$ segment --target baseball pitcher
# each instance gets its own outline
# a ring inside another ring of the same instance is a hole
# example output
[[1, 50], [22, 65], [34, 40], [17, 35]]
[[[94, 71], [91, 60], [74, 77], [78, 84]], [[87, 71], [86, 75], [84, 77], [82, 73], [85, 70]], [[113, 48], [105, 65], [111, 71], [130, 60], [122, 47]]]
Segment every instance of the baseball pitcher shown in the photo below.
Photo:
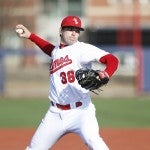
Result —
[[[80, 33], [85, 30], [82, 26], [80, 18], [76, 16], [67, 16], [62, 20], [59, 32], [60, 36], [60, 44], [56, 46], [49, 42], [44, 40], [35, 34], [31, 33], [26, 27], [21, 24], [16, 26], [16, 31], [19, 37], [27, 38], [39, 46], [42, 51], [51, 57], [52, 61], [50, 64], [49, 72], [50, 84], [49, 98], [50, 100], [50, 107], [45, 116], [42, 120], [26, 150], [48, 150], [64, 135], [71, 132], [79, 135], [90, 150], [107, 150], [109, 149], [101, 137], [99, 133], [99, 128], [95, 113], [95, 107], [92, 102], [90, 96], [90, 91], [94, 91], [107, 83], [116, 70], [118, 66], [118, 59], [113, 55], [107, 52], [92, 45], [82, 42], [78, 40]], [[106, 66], [104, 70], [91, 70], [91, 64], [95, 61], [103, 64]]]

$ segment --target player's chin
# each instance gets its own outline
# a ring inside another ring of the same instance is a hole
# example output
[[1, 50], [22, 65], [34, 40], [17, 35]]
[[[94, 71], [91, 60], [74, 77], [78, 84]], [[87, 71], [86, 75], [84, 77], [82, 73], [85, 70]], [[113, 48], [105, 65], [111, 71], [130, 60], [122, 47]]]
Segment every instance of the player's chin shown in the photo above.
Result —
[[67, 45], [72, 45], [78, 41], [76, 40], [69, 40]]

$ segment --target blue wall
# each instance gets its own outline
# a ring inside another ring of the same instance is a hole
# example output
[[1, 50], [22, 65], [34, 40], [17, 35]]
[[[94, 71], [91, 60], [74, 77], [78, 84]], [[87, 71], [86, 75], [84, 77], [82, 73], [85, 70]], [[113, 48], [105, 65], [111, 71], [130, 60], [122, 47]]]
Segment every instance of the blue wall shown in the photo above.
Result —
[[143, 74], [144, 78], [143, 85], [144, 91], [149, 92], [150, 92], [150, 47], [145, 47], [144, 50], [144, 54], [143, 55], [144, 59], [143, 66], [144, 66], [143, 70]]

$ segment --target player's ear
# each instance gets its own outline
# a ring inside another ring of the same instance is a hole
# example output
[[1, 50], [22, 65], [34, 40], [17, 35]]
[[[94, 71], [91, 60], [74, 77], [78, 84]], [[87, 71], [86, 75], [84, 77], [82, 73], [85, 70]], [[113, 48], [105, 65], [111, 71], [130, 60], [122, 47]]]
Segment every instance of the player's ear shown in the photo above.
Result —
[[60, 27], [59, 32], [60, 38], [62, 35], [62, 27], [61, 29]]

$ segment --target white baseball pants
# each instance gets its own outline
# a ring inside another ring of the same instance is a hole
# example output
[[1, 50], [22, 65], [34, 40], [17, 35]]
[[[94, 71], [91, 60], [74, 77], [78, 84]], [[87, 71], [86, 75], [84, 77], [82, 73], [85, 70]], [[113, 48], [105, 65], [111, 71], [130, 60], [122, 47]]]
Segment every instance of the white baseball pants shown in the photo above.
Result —
[[99, 129], [97, 121], [95, 114], [95, 108], [94, 106], [91, 102], [88, 107], [84, 108], [79, 108], [67, 110], [59, 110], [51, 106], [41, 123], [37, 129], [32, 139], [30, 145], [25, 149], [28, 150], [47, 150], [51, 148], [64, 134], [72, 132], [78, 134], [83, 140], [87, 146], [90, 150], [109, 150], [107, 146], [99, 134]]

